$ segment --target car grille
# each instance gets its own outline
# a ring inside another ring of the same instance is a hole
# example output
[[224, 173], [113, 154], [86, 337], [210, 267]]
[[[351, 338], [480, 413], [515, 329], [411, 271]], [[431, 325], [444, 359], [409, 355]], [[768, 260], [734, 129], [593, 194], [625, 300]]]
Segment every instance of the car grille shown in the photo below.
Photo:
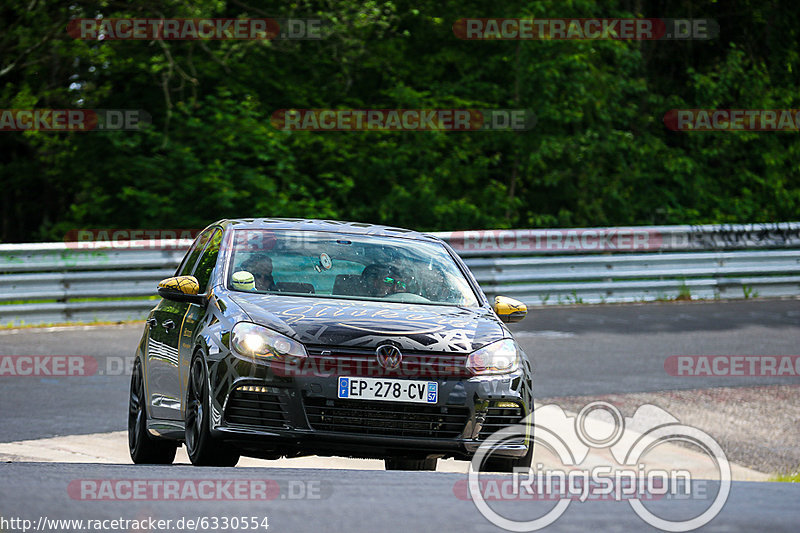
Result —
[[469, 410], [465, 407], [443, 407], [375, 401], [332, 400], [321, 398], [304, 398], [306, 413], [311, 427], [316, 430], [372, 435], [429, 438], [455, 438], [461, 434], [469, 417]]
[[506, 427], [520, 423], [523, 418], [523, 412], [521, 406], [511, 407], [504, 407], [490, 406], [488, 408], [482, 428], [479, 434], [479, 439], [485, 439], [495, 432]]
[[400, 376], [408, 378], [418, 377], [422, 378], [451, 377], [470, 377], [473, 375], [465, 368], [466, 354], [443, 352], [433, 352], [402, 350], [402, 360], [399, 369], [390, 371], [378, 365], [375, 348], [328, 346], [313, 345], [307, 347], [309, 368], [326, 369], [328, 374], [355, 376], [370, 376], [385, 377]]
[[[264, 428], [283, 428], [288, 420], [279, 395], [276, 390], [263, 387], [239, 387], [232, 392], [228, 400], [225, 411], [225, 420], [229, 424], [252, 426]], [[246, 388], [251, 388], [257, 390], [243, 390]]]

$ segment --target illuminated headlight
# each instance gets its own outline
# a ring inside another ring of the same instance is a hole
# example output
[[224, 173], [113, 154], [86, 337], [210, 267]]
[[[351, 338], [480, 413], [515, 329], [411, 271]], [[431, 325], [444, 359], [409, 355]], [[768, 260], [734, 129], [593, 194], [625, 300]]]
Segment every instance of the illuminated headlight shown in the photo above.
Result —
[[466, 366], [472, 373], [484, 375], [491, 374], [504, 374], [516, 371], [519, 367], [519, 359], [520, 355], [516, 343], [511, 339], [502, 339], [479, 349], [469, 355], [467, 361]]
[[295, 340], [253, 323], [239, 322], [232, 330], [230, 343], [232, 350], [243, 356], [251, 358], [260, 358], [269, 360], [280, 359], [287, 357], [306, 357], [307, 353], [303, 345]]

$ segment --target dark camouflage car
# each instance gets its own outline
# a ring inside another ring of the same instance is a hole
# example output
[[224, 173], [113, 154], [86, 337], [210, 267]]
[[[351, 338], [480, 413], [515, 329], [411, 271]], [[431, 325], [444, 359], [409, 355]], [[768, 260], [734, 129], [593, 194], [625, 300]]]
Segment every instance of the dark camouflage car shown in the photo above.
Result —
[[[130, 390], [129, 445], [134, 463], [170, 463], [183, 442], [194, 465], [235, 465], [241, 455], [270, 459], [314, 454], [385, 459], [387, 469], [435, 469], [438, 458], [469, 459], [490, 433], [523, 420], [532, 410], [532, 377], [529, 361], [504, 324], [524, 318], [525, 305], [500, 296], [490, 303], [461, 259], [446, 243], [432, 236], [396, 228], [329, 221], [272, 219], [221, 220], [203, 230], [172, 277], [160, 282], [158, 292], [163, 298], [150, 314], [135, 357]], [[530, 432], [528, 438], [510, 441], [493, 450], [482, 468], [505, 472], [516, 466], [529, 466], [534, 452]]]

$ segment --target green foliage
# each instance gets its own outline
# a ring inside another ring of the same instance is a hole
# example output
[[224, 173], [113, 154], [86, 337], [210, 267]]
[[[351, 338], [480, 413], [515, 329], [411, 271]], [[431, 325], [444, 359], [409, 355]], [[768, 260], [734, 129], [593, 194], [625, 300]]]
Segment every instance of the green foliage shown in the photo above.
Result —
[[789, 473], [780, 474], [769, 480], [771, 481], [783, 482], [794, 483], [800, 483], [800, 467]]
[[686, 285], [684, 280], [679, 287], [678, 294], [675, 299], [678, 301], [688, 301], [692, 300], [692, 296], [690, 288]]
[[[796, 133], [676, 133], [665, 128], [661, 118], [672, 108], [799, 108], [800, 38], [795, 24], [800, 7], [792, 0], [763, 4], [747, 0], [663, 0], [652, 5], [608, 0], [483, 2], [298, 1], [291, 3], [212, 0], [122, 3], [104, 1], [34, 2], [8, 1], [0, 15], [0, 100], [2, 108], [136, 108], [150, 112], [153, 126], [143, 132], [59, 134], [38, 132], [0, 133], [1, 241], [58, 240], [75, 227], [199, 228], [221, 217], [292, 216], [357, 220], [431, 230], [559, 226], [795, 221], [800, 213], [800, 144]], [[463, 41], [453, 35], [452, 22], [470, 16], [714, 18], [720, 25], [720, 37], [709, 41]], [[281, 132], [269, 124], [273, 111], [285, 108], [525, 108], [537, 113], [537, 127], [527, 132]], [[96, 17], [321, 17], [330, 21], [327, 39], [296, 41], [78, 41], [65, 34], [69, 19]]]
[[746, 285], [742, 285], [743, 295], [745, 299], [756, 298], [759, 296], [758, 291], [755, 290], [752, 286]]

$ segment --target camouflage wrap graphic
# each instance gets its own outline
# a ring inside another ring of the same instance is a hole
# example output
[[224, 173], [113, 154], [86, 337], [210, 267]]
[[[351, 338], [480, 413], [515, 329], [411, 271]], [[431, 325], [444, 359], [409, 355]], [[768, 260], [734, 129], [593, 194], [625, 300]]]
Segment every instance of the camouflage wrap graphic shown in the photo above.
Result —
[[307, 298], [271, 295], [253, 295], [237, 294], [231, 298], [252, 316], [263, 316], [266, 308], [270, 310], [269, 317], [258, 321], [279, 332], [293, 337], [304, 344], [346, 346], [367, 348], [376, 347], [383, 341], [392, 340], [402, 349], [414, 351], [469, 353], [489, 343], [511, 335], [486, 309], [438, 306], [432, 311], [431, 306], [361, 301], [352, 303], [341, 300], [311, 300]]
[[197, 295], [199, 291], [199, 281], [193, 276], [177, 276], [162, 280], [158, 285], [158, 287], [177, 291], [189, 295]]

